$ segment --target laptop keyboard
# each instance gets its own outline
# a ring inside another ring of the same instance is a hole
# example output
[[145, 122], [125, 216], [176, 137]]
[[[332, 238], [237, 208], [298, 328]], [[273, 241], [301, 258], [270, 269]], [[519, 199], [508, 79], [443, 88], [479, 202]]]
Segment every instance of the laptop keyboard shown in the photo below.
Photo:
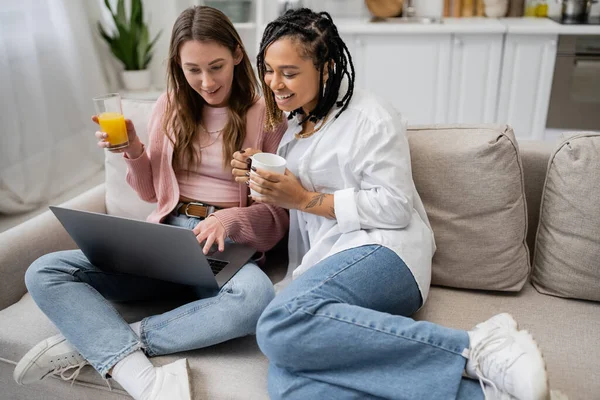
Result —
[[228, 262], [210, 258], [207, 258], [209, 264], [213, 273], [215, 276], [224, 269], [227, 264], [228, 266]]

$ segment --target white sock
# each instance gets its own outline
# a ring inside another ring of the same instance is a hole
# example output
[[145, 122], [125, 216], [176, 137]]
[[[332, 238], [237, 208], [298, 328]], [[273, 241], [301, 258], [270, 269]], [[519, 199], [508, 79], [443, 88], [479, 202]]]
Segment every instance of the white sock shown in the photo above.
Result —
[[129, 324], [130, 327], [138, 337], [139, 338], [141, 338], [141, 321], [137, 321], [139, 322], [136, 322]]
[[154, 383], [156, 375], [155, 368], [146, 356], [141, 350], [137, 350], [124, 358], [115, 365], [111, 374], [114, 380], [120, 384], [134, 399], [139, 400], [147, 399], [151, 393]]

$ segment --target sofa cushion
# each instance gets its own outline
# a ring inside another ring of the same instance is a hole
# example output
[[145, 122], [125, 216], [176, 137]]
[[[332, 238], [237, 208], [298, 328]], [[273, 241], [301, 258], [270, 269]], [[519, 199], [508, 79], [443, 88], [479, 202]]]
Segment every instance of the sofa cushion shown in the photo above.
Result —
[[533, 265], [532, 282], [540, 292], [558, 296], [600, 301], [600, 134], [578, 134], [561, 142], [550, 159], [543, 195]]
[[600, 346], [598, 346], [598, 332], [600, 332], [600, 304], [579, 300], [564, 299], [540, 294], [527, 282], [522, 291], [518, 293], [495, 293], [436, 287], [431, 288], [428, 300], [424, 307], [415, 315], [415, 319], [435, 322], [448, 327], [467, 330], [472, 329], [474, 325], [485, 320], [498, 313], [505, 312], [511, 313], [519, 324], [519, 328], [530, 331], [543, 352], [547, 366], [551, 388], [565, 393], [570, 400], [580, 400], [597, 399], [600, 392], [600, 382], [597, 378], [598, 364], [600, 357]]
[[530, 264], [526, 243], [527, 217], [522, 166], [518, 148], [512, 128], [505, 126], [484, 125], [466, 126], [415, 126], [408, 130], [414, 180], [427, 212], [435, 235], [437, 250], [433, 259], [432, 284], [463, 288], [509, 291], [519, 291], [527, 280]]
[[[163, 365], [184, 357], [188, 359], [192, 376], [192, 388], [195, 398], [208, 399], [268, 399], [266, 389], [268, 362], [257, 346], [255, 336], [248, 336], [203, 349], [171, 355], [152, 358], [153, 365]], [[0, 312], [0, 363], [16, 363], [32, 347], [38, 342], [58, 332], [54, 326], [34, 303], [30, 295], [26, 294], [20, 301]], [[105, 391], [108, 387], [99, 374], [90, 367], [85, 367], [82, 371], [70, 392], [69, 398], [105, 398], [101, 391]], [[118, 304], [117, 309], [128, 322], [139, 320], [145, 316], [170, 310], [181, 304], [184, 300], [172, 301]], [[116, 393], [124, 394], [123, 398], [128, 398], [116, 382], [110, 381]], [[57, 385], [56, 379], [41, 382], [50, 388]], [[19, 387], [15, 393], [24, 393], [28, 387]], [[69, 383], [61, 382], [63, 388], [68, 387]], [[95, 393], [90, 393], [90, 389], [99, 390]], [[30, 398], [25, 396], [16, 398]]]
[[[107, 214], [136, 219], [143, 220], [155, 209], [156, 204], [146, 202], [140, 199], [136, 193], [128, 184], [125, 179], [127, 168], [126, 164], [123, 159], [123, 154], [105, 151], [106, 195], [106, 204]], [[123, 99], [122, 101], [123, 113], [126, 118], [131, 119], [136, 129], [136, 133], [144, 144], [148, 145], [148, 137], [147, 126], [150, 114], [155, 103], [154, 101], [147, 101]]]

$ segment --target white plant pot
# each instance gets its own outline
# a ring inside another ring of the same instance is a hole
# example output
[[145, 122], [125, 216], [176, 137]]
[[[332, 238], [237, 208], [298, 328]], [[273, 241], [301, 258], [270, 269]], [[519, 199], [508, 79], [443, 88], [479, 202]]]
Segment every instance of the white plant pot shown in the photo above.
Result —
[[124, 88], [127, 90], [145, 90], [150, 88], [151, 84], [151, 74], [150, 70], [146, 69], [147, 70], [127, 71], [122, 71], [122, 77]]

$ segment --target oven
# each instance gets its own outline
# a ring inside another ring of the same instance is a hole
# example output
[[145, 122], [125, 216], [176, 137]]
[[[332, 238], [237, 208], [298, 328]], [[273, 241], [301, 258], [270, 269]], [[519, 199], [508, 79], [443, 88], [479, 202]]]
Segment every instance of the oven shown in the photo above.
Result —
[[560, 35], [553, 79], [547, 122], [547, 128], [553, 128], [567, 130], [589, 130], [600, 131], [600, 35]]

